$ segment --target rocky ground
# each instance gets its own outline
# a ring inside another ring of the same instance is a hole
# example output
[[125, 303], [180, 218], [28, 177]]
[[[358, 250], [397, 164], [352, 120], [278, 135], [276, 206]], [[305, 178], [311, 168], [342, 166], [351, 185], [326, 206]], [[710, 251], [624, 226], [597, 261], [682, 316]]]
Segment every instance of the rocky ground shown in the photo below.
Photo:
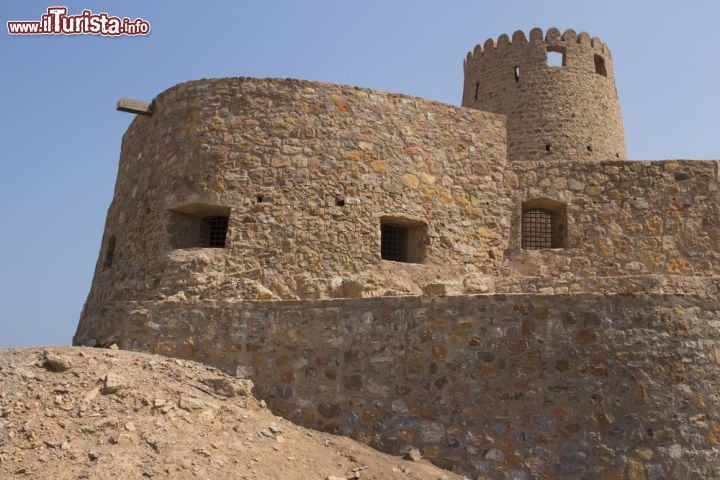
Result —
[[147, 478], [306, 479], [334, 480], [365, 479], [456, 479], [462, 478], [421, 461], [405, 460], [383, 454], [345, 438], [306, 430], [271, 414], [251, 393], [252, 384], [230, 377], [217, 370], [197, 363], [120, 350], [80, 348], [0, 349], [0, 478], [66, 479]]

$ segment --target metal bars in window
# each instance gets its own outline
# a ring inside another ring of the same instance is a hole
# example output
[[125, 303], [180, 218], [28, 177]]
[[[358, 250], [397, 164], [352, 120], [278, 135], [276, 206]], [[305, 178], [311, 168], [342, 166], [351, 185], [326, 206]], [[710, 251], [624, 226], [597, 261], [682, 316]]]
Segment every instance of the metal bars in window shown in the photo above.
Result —
[[529, 209], [522, 212], [522, 249], [544, 249], [553, 247], [553, 235], [552, 228], [553, 212], [542, 209]]
[[200, 238], [200, 246], [212, 248], [224, 248], [228, 229], [228, 217], [224, 216], [203, 217], [201, 221]]
[[404, 262], [408, 262], [408, 253], [407, 249], [408, 241], [408, 227], [402, 225], [389, 223], [383, 223], [381, 226], [381, 258], [385, 260]]

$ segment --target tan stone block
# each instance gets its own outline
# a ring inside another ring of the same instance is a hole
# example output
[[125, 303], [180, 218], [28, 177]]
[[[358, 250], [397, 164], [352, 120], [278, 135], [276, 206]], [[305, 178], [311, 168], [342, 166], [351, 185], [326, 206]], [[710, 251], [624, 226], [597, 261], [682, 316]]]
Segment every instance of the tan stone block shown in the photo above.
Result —
[[646, 461], [648, 461], [653, 457], [654, 453], [651, 449], [645, 447], [641, 447], [641, 448], [636, 449], [636, 452], [639, 457]]
[[447, 204], [452, 202], [453, 198], [452, 197], [452, 193], [447, 189], [440, 189], [438, 190], [437, 191], [438, 197], [438, 201], [443, 204]]
[[595, 185], [590, 185], [586, 187], [585, 186], [584, 193], [590, 196], [597, 196], [601, 193], [603, 192], [603, 187]]
[[477, 231], [478, 235], [479, 235], [484, 238], [492, 239], [496, 239], [500, 236], [495, 232], [485, 227], [480, 227]]
[[437, 181], [437, 177], [424, 172], [420, 174], [420, 179], [422, 183], [433, 184]]
[[681, 273], [686, 271], [688, 266], [687, 261], [678, 259], [674, 260], [669, 260], [666, 265], [666, 269], [668, 273]]
[[302, 152], [302, 148], [290, 145], [283, 145], [281, 148], [281, 153], [288, 155], [296, 155], [301, 153]]
[[713, 445], [720, 445], [720, 424], [715, 421], [711, 421], [709, 429], [708, 438], [709, 443]]
[[434, 197], [436, 193], [436, 189], [432, 187], [428, 186], [424, 186], [420, 187], [419, 192], [425, 197]]
[[289, 158], [285, 157], [273, 157], [270, 162], [270, 166], [273, 167], [277, 168], [282, 167], [288, 167], [291, 165], [291, 161]]
[[403, 184], [408, 187], [414, 189], [418, 187], [419, 183], [418, 179], [415, 175], [409, 174], [405, 174], [402, 178]]
[[638, 461], [633, 459], [629, 459], [627, 463], [627, 480], [646, 480], [645, 469], [642, 463]]
[[386, 173], [390, 171], [390, 166], [387, 162], [378, 160], [379, 161], [373, 161], [370, 165], [372, 169], [375, 173]]
[[347, 151], [343, 152], [343, 157], [349, 160], [356, 161], [360, 161], [364, 160], [365, 156], [365, 152], [361, 150], [350, 150], [352, 151]]

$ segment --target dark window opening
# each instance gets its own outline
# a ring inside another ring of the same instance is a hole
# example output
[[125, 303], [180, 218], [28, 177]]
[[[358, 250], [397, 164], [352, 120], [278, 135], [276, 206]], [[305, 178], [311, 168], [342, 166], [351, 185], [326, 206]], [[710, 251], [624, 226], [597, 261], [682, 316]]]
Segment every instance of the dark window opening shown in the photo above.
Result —
[[588, 145], [587, 147], [587, 151], [590, 152], [594, 151], [593, 150], [591, 145]]
[[107, 270], [112, 266], [116, 242], [116, 238], [114, 235], [109, 238], [106, 249], [105, 256], [103, 264], [103, 270]]
[[199, 242], [201, 247], [212, 248], [225, 248], [225, 244], [228, 228], [228, 221], [230, 219], [226, 216], [210, 216], [201, 219]]
[[600, 75], [607, 77], [607, 71], [605, 62], [604, 58], [600, 55], [595, 53], [594, 58], [595, 68], [595, 72]]
[[476, 101], [478, 100], [479, 86], [479, 82], [476, 82], [474, 96], [474, 100]]
[[408, 228], [404, 226], [396, 224], [381, 224], [381, 259], [403, 262], [407, 262], [407, 248]]
[[566, 207], [563, 203], [547, 199], [536, 199], [524, 203], [522, 211], [522, 226], [521, 244], [522, 248], [531, 250], [536, 249], [563, 248], [567, 247], [567, 220]]
[[550, 152], [551, 150], [551, 144], [546, 142], [545, 147], [546, 152]]
[[548, 66], [555, 67], [562, 67], [566, 66], [566, 51], [564, 47], [556, 46], [547, 46], [547, 62]]
[[230, 208], [225, 206], [195, 203], [178, 206], [170, 210], [167, 227], [168, 242], [171, 248], [226, 248], [229, 226]]
[[424, 263], [426, 256], [426, 248], [429, 243], [427, 224], [417, 221], [394, 218], [381, 219], [381, 259], [386, 260], [408, 263]]
[[515, 81], [518, 82], [519, 82], [520, 76], [520, 68], [519, 66], [515, 66], [513, 70], [514, 74]]
[[264, 199], [263, 195], [257, 195], [256, 197], [256, 201], [257, 203], [261, 203], [265, 200]]
[[337, 198], [335, 203], [337, 204], [335, 205], [341, 207], [345, 206], [345, 199], [339, 198]]

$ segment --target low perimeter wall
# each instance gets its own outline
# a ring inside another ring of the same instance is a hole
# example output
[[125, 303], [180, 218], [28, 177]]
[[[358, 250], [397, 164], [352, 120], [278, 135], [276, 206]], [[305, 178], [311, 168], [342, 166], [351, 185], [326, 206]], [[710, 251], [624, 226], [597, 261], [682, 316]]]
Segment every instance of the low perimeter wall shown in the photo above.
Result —
[[395, 453], [414, 445], [434, 463], [474, 477], [500, 479], [656, 479], [720, 478], [720, 302], [717, 297], [652, 294], [581, 294], [573, 295], [503, 295], [444, 297], [397, 297], [269, 303], [214, 301], [191, 303], [147, 302], [109, 304], [77, 334], [75, 344], [119, 343], [120, 347], [194, 359], [253, 379], [258, 394], [276, 412], [302, 425], [354, 437], [379, 449]]

